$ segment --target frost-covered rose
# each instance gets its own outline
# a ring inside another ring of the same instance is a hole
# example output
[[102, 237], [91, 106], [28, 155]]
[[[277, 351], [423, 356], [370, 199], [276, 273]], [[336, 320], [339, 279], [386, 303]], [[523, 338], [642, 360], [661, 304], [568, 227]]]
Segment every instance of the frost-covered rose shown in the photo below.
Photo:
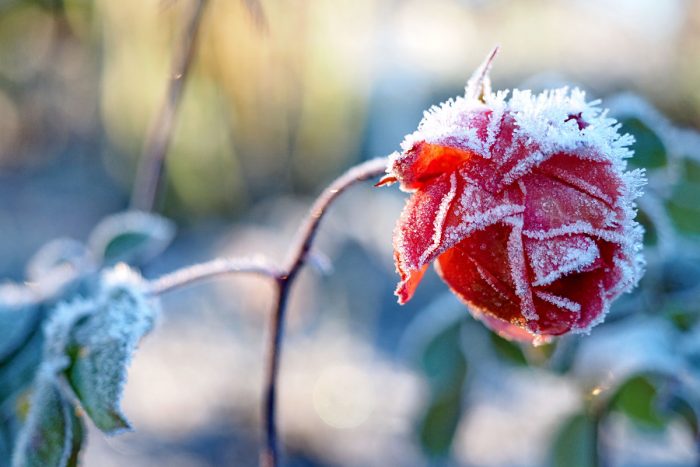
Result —
[[638, 283], [644, 266], [640, 251], [643, 230], [635, 220], [635, 200], [645, 179], [641, 171], [625, 171], [633, 137], [619, 134], [619, 126], [578, 90], [559, 89], [534, 95], [529, 91], [491, 92], [486, 83], [487, 64], [468, 86], [466, 94], [427, 111], [417, 131], [405, 138], [401, 153], [395, 153], [382, 184], [399, 181], [402, 189], [411, 193], [394, 233], [395, 261], [401, 280], [396, 291], [400, 304], [410, 300], [429, 263], [434, 261], [438, 274], [485, 324], [505, 337], [526, 340], [589, 330], [603, 319], [612, 300]]

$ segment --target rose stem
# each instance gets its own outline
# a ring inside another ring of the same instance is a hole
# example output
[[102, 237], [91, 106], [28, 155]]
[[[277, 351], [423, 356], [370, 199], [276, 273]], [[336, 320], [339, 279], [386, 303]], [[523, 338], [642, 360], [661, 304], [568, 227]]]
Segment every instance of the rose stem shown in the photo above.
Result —
[[207, 0], [195, 0], [191, 7], [182, 39], [173, 56], [172, 70], [167, 87], [166, 94], [159, 111], [152, 122], [146, 138], [136, 174], [132, 193], [131, 208], [147, 211], [152, 211], [160, 189], [165, 159], [172, 137], [176, 115], [183, 93], [185, 82], [193, 60], [197, 36]]
[[289, 250], [286, 266], [280, 270], [264, 259], [240, 258], [220, 258], [194, 265], [172, 272], [150, 282], [149, 290], [152, 294], [157, 295], [209, 278], [232, 273], [243, 273], [260, 275], [274, 279], [276, 286], [276, 300], [270, 322], [266, 363], [264, 378], [262, 409], [264, 428], [264, 442], [261, 448], [260, 463], [263, 467], [277, 467], [279, 463], [276, 416], [279, 368], [284, 330], [287, 300], [290, 290], [310, 251], [321, 221], [331, 203], [343, 192], [356, 183], [378, 177], [384, 173], [389, 162], [387, 156], [370, 160], [353, 167], [330, 184], [314, 202], [298, 231], [296, 239]]

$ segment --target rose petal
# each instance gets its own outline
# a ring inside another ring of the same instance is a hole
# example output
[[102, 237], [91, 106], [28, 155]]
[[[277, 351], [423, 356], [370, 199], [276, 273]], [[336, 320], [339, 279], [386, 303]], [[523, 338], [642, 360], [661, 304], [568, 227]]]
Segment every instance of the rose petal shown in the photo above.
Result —
[[[450, 174], [444, 174], [412, 195], [406, 205], [395, 230], [394, 241], [396, 266], [402, 280], [397, 290], [404, 290], [403, 284], [414, 271], [419, 269], [462, 240], [473, 232], [498, 222], [507, 217], [522, 212], [524, 208], [523, 195], [519, 188], [515, 187], [504, 191], [495, 196], [473, 184], [460, 172], [454, 172]], [[412, 288], [400, 293], [406, 302], [412, 296]]]
[[473, 234], [439, 256], [436, 263], [437, 272], [457, 296], [479, 312], [493, 315], [503, 320], [524, 325], [524, 319], [520, 310], [520, 301], [514, 292], [514, 284], [510, 272], [507, 247], [507, 243], [511, 228], [503, 224], [496, 224]]
[[564, 297], [573, 302], [578, 303], [581, 307], [580, 312], [577, 314], [574, 327], [578, 329], [588, 329], [592, 323], [596, 322], [606, 310], [604, 297], [603, 278], [605, 275], [605, 268], [598, 268], [592, 271], [582, 273], [572, 274], [557, 281], [545, 289], [550, 294]]
[[541, 286], [549, 284], [569, 273], [578, 272], [591, 265], [600, 257], [600, 251], [593, 240], [586, 235], [560, 236], [545, 240], [525, 238], [524, 242], [530, 267], [534, 275], [532, 286]]
[[441, 175], [424, 189], [417, 192], [407, 201], [394, 233], [394, 255], [396, 267], [401, 277], [397, 290], [399, 297], [400, 303], [404, 303], [410, 299], [422, 275], [414, 276], [414, 272], [423, 268], [431, 249], [435, 249], [439, 243], [444, 227], [445, 218], [457, 191], [457, 177], [455, 173]]
[[524, 196], [519, 186], [512, 186], [496, 194], [485, 190], [471, 178], [471, 175], [464, 170], [460, 170], [458, 181], [458, 191], [455, 199], [454, 206], [449, 215], [445, 227], [445, 241], [449, 248], [473, 232], [494, 224], [506, 218], [523, 212], [525, 208], [524, 203]]
[[538, 315], [537, 319], [528, 323], [528, 326], [531, 331], [540, 335], [551, 336], [555, 336], [564, 334], [568, 332], [575, 326], [580, 313], [571, 310], [569, 306], [564, 306], [561, 304], [552, 303], [554, 295], [546, 296], [546, 300], [539, 294], [535, 294], [534, 301]]
[[545, 174], [551, 178], [570, 185], [587, 194], [604, 202], [612, 209], [615, 204], [614, 200], [619, 197], [621, 182], [615, 175], [609, 163], [583, 160], [575, 156], [563, 154], [557, 154], [537, 167], [538, 172]]
[[406, 272], [400, 271], [401, 280], [397, 286], [395, 294], [398, 298], [398, 304], [406, 304], [412, 297], [426, 270], [428, 265], [426, 264], [419, 269]]
[[526, 193], [526, 206], [524, 218], [525, 229], [545, 232], [563, 227], [573, 222], [586, 223], [597, 229], [603, 229], [610, 226], [615, 217], [615, 213], [603, 202], [559, 181], [540, 174], [528, 174], [522, 178]]
[[536, 312], [530, 287], [530, 281], [524, 249], [522, 234], [522, 219], [518, 218], [510, 218], [505, 221], [510, 223], [513, 227], [509, 235], [507, 247], [510, 272], [515, 289], [515, 293], [520, 298], [521, 312], [525, 319], [530, 320], [537, 319], [538, 316]]
[[491, 330], [500, 336], [506, 339], [530, 343], [537, 339], [537, 336], [522, 327], [503, 320], [487, 313], [483, 313], [477, 309], [472, 309], [470, 306], [470, 311], [473, 316], [480, 321]]
[[454, 172], [461, 165], [468, 161], [480, 159], [472, 152], [467, 150], [454, 147], [430, 144], [423, 141], [418, 143], [393, 163], [391, 172], [401, 183], [402, 188], [408, 191], [420, 189], [446, 173]]
[[575, 328], [582, 330], [587, 330], [601, 319], [607, 311], [608, 304], [620, 291], [615, 292], [614, 296], [610, 294], [617, 286], [622, 277], [622, 273], [614, 259], [618, 247], [614, 244], [606, 242], [600, 242], [598, 246], [600, 254], [593, 269], [567, 275], [547, 286], [538, 289], [550, 294], [562, 297], [579, 304], [581, 308], [575, 323]]

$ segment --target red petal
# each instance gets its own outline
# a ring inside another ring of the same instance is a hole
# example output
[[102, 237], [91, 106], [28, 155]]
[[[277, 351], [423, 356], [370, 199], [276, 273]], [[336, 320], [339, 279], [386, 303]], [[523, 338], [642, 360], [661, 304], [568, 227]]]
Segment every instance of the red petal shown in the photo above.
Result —
[[516, 187], [504, 191], [495, 196], [468, 181], [461, 173], [453, 172], [436, 178], [422, 189], [415, 192], [408, 201], [398, 222], [394, 237], [395, 261], [402, 280], [397, 291], [406, 291], [400, 293], [400, 301], [404, 302], [411, 298], [413, 289], [403, 287], [412, 272], [421, 268], [470, 234], [524, 210], [522, 192]]
[[585, 330], [600, 319], [602, 314], [607, 311], [607, 304], [620, 293], [616, 290], [623, 273], [612, 258], [619, 252], [619, 246], [613, 243], [605, 242], [597, 242], [600, 253], [599, 259], [585, 271], [567, 275], [548, 286], [540, 289], [546, 292], [559, 296], [579, 304], [581, 308], [574, 327]]
[[509, 187], [495, 194], [485, 190], [463, 169], [459, 171], [458, 184], [458, 190], [454, 205], [446, 224], [446, 237], [452, 241], [451, 246], [464, 238], [471, 233], [496, 223], [506, 218], [522, 213], [525, 208], [524, 195], [518, 186]]
[[536, 293], [534, 297], [534, 301], [538, 316], [536, 320], [528, 323], [528, 327], [534, 332], [540, 335], [551, 336], [555, 336], [564, 334], [570, 331], [575, 325], [579, 317], [580, 311], [572, 311], [571, 306], [557, 305], [551, 301], [564, 301], [569, 302], [575, 305], [581, 305], [554, 295], [545, 296], [550, 299], [545, 300], [543, 296]]
[[531, 343], [538, 337], [519, 325], [515, 325], [487, 313], [482, 313], [478, 310], [470, 310], [473, 316], [483, 322], [485, 326], [505, 339]]
[[387, 185], [390, 185], [398, 181], [397, 178], [392, 175], [385, 175], [373, 186], [378, 187], [379, 187]]
[[404, 303], [410, 299], [423, 273], [416, 276], [414, 272], [424, 268], [425, 264], [430, 261], [426, 257], [439, 241], [444, 229], [444, 220], [457, 191], [457, 175], [453, 174], [443, 174], [422, 190], [415, 193], [409, 198], [398, 222], [394, 235], [394, 255], [396, 266], [401, 278], [397, 291], [400, 303]]
[[394, 294], [398, 297], [398, 303], [402, 305], [408, 302], [412, 297], [426, 270], [428, 265], [427, 264], [419, 269], [406, 272], [399, 271], [401, 279]]
[[496, 224], [473, 234], [439, 256], [436, 265], [438, 273], [458, 297], [467, 303], [478, 313], [489, 314], [505, 321], [523, 326], [525, 321], [522, 315], [519, 300], [514, 291], [514, 284], [510, 272], [507, 246], [511, 228], [502, 224]]
[[594, 264], [600, 256], [600, 252], [594, 240], [588, 236], [579, 234], [573, 234], [568, 236], [560, 236], [545, 240], [525, 238], [524, 241], [530, 267], [533, 273], [533, 286], [542, 286], [547, 285], [564, 276], [571, 273], [580, 272]]
[[[513, 178], [512, 174], [519, 171], [515, 167], [524, 167], [528, 161], [534, 161], [531, 156], [539, 152], [539, 146], [516, 132], [517, 127], [514, 116], [507, 112], [503, 117], [498, 135], [495, 143], [492, 148], [492, 160], [494, 165], [497, 169], [494, 175], [493, 183], [499, 186], [504, 187], [503, 178]], [[511, 179], [507, 184], [513, 183]]]
[[606, 203], [611, 209], [615, 207], [615, 202], [620, 195], [621, 182], [615, 174], [608, 163], [583, 160], [572, 155], [558, 154], [540, 165], [536, 170], [556, 180], [574, 187], [583, 192]]
[[524, 218], [524, 226], [526, 230], [546, 232], [562, 228], [573, 223], [587, 223], [595, 229], [603, 229], [610, 226], [615, 217], [615, 213], [603, 202], [573, 187], [544, 175], [533, 173], [522, 178], [522, 182], [526, 191], [526, 206]]
[[599, 268], [592, 271], [570, 275], [557, 281], [553, 284], [546, 288], [547, 292], [564, 297], [571, 301], [579, 304], [581, 308], [576, 318], [575, 327], [581, 329], [586, 329], [602, 314], [605, 309], [603, 282], [603, 278], [605, 274], [605, 268]]
[[403, 188], [409, 190], [421, 189], [427, 184], [444, 174], [456, 171], [460, 166], [471, 160], [477, 161], [482, 158], [467, 150], [449, 146], [435, 145], [424, 142], [420, 142], [404, 154], [393, 164], [392, 173], [401, 183]]

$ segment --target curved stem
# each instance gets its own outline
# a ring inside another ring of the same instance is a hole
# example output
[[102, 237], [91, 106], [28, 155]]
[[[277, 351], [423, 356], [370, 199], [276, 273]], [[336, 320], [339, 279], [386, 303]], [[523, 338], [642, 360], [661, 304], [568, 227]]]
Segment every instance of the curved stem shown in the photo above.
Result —
[[159, 112], [152, 123], [145, 142], [142, 156], [136, 173], [131, 202], [132, 208], [147, 211], [152, 210], [158, 194], [162, 176], [164, 162], [172, 136], [177, 110], [183, 93], [185, 82], [193, 60], [196, 40], [204, 9], [207, 0], [195, 0], [189, 15], [181, 43], [175, 52], [170, 80], [167, 88], [166, 95]]
[[219, 258], [199, 264], [192, 265], [176, 271], [167, 274], [149, 283], [149, 292], [154, 295], [159, 295], [172, 290], [197, 282], [210, 278], [226, 274], [237, 273], [244, 273], [260, 275], [273, 278], [278, 278], [283, 274], [276, 267], [263, 258]]
[[283, 275], [277, 278], [277, 296], [270, 324], [270, 332], [264, 380], [263, 415], [265, 441], [261, 449], [260, 462], [263, 467], [277, 467], [279, 463], [279, 455], [277, 443], [276, 409], [277, 405], [277, 384], [284, 329], [287, 301], [292, 284], [305, 263], [321, 221], [331, 203], [344, 191], [355, 183], [383, 175], [389, 162], [388, 157], [373, 159], [353, 167], [329, 185], [313, 204], [307, 217], [299, 229], [295, 242], [289, 251], [289, 259]]
[[389, 157], [381, 157], [366, 161], [351, 168], [331, 183], [315, 201], [310, 209], [307, 217], [298, 231], [295, 243], [290, 249], [287, 271], [290, 277], [296, 274], [303, 264], [307, 256], [321, 221], [329, 205], [344, 191], [355, 183], [378, 177], [385, 173], [389, 161]]
[[265, 440], [261, 449], [260, 462], [263, 467], [277, 467], [279, 463], [276, 417], [277, 385], [287, 303], [290, 290], [299, 272], [306, 262], [321, 221], [331, 203], [343, 192], [355, 183], [384, 175], [389, 160], [388, 156], [370, 160], [353, 167], [329, 185], [313, 204], [306, 218], [300, 227], [295, 241], [289, 251], [289, 256], [286, 267], [280, 270], [265, 259], [245, 258], [216, 259], [184, 268], [165, 275], [149, 283], [149, 292], [155, 296], [202, 280], [230, 273], [243, 273], [256, 274], [275, 279], [276, 283], [276, 297], [275, 306], [271, 317], [264, 382], [263, 408], [264, 434]]

